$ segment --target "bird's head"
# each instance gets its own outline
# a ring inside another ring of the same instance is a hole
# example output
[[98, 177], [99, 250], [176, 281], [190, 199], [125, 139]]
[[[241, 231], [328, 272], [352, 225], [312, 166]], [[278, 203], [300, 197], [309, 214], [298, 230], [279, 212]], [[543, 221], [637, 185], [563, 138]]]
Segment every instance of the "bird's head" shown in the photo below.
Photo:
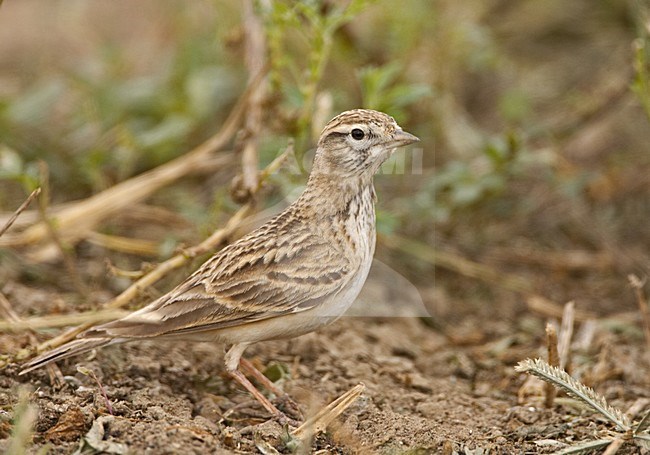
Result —
[[419, 141], [417, 137], [404, 131], [391, 116], [374, 110], [357, 109], [344, 112], [335, 117], [326, 125], [321, 134], [314, 160], [313, 172], [328, 174], [333, 177], [372, 177], [383, 163], [388, 159], [395, 148]]

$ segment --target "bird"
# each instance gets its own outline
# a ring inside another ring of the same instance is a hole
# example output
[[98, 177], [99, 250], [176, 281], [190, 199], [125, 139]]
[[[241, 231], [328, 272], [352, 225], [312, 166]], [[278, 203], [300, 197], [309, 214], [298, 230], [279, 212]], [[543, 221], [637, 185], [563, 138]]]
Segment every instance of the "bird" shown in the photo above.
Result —
[[283, 392], [241, 356], [253, 343], [297, 337], [316, 330], [337, 320], [356, 299], [367, 278], [375, 252], [376, 234], [374, 175], [396, 148], [418, 142], [418, 138], [402, 129], [391, 116], [375, 110], [355, 109], [340, 113], [327, 123], [319, 138], [309, 178], [302, 194], [282, 212], [258, 228], [215, 253], [186, 279], [173, 289], [142, 308], [124, 317], [89, 329], [64, 345], [39, 355], [23, 365], [21, 375], [50, 363], [109, 345], [148, 339], [218, 342], [230, 346], [224, 357], [225, 371], [243, 387], [273, 416], [286, 420], [286, 416], [249, 381], [242, 369], [276, 395]]

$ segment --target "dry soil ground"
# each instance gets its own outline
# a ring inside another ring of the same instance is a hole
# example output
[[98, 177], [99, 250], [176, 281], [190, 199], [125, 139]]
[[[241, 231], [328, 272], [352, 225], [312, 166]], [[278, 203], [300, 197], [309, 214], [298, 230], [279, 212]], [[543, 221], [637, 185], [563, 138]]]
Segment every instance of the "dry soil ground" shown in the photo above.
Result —
[[[248, 358], [272, 375], [282, 368], [288, 373], [278, 382], [300, 405], [306, 416], [362, 381], [368, 390], [328, 431], [313, 442], [313, 452], [325, 453], [450, 453], [550, 453], [571, 442], [606, 436], [613, 427], [561, 395], [553, 409], [544, 409], [534, 391], [526, 403], [518, 403], [518, 392], [526, 377], [514, 372], [513, 365], [525, 358], [540, 355], [543, 319], [525, 316], [510, 320], [492, 320], [486, 314], [464, 315], [462, 324], [434, 324], [422, 318], [369, 318], [345, 317], [323, 331], [288, 341], [278, 341], [249, 348]], [[82, 444], [92, 454], [91, 446], [118, 453], [256, 453], [265, 441], [282, 452], [289, 451], [282, 427], [268, 418], [261, 407], [224, 375], [221, 363], [224, 348], [209, 344], [157, 343], [147, 342], [115, 347], [61, 363], [64, 384], [53, 386], [45, 369], [19, 378], [15, 363], [0, 372], [0, 405], [4, 413], [0, 434], [0, 448], [6, 447], [11, 413], [21, 383], [29, 386], [38, 411], [32, 454], [46, 446], [49, 453], [72, 453]], [[616, 324], [602, 320], [591, 330], [578, 331], [574, 348], [574, 371], [622, 410], [650, 396], [650, 365], [641, 337], [624, 322]], [[8, 297], [23, 307], [61, 304], [63, 296], [14, 284], [4, 287]], [[29, 343], [27, 335], [0, 335], [1, 352], [12, 352]], [[78, 365], [94, 371], [106, 392], [106, 399], [93, 379], [77, 370]], [[103, 438], [90, 431], [93, 424], [104, 431]], [[639, 453], [631, 448], [618, 453]]]

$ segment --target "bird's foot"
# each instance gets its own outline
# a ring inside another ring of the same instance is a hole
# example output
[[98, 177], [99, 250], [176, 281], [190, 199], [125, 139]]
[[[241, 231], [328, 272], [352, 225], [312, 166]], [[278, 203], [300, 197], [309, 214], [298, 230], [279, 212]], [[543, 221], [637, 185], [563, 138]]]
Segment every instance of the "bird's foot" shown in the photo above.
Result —
[[273, 416], [273, 419], [277, 421], [280, 425], [284, 427], [285, 426], [298, 427], [303, 423], [299, 420], [297, 420], [292, 418], [288, 416], [284, 413], [280, 411], [278, 413]]
[[273, 404], [284, 413], [289, 415], [297, 419], [293, 422], [298, 422], [304, 420], [304, 417], [300, 408], [296, 402], [286, 393], [282, 393], [281, 395], [272, 400]]

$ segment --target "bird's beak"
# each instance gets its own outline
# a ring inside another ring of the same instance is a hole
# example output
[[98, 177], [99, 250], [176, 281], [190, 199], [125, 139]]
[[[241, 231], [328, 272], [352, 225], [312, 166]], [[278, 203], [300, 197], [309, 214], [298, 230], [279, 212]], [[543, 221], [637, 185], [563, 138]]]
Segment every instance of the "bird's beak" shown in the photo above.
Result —
[[392, 139], [389, 144], [390, 147], [399, 147], [408, 145], [417, 142], [419, 142], [419, 138], [411, 134], [400, 129], [395, 132]]

